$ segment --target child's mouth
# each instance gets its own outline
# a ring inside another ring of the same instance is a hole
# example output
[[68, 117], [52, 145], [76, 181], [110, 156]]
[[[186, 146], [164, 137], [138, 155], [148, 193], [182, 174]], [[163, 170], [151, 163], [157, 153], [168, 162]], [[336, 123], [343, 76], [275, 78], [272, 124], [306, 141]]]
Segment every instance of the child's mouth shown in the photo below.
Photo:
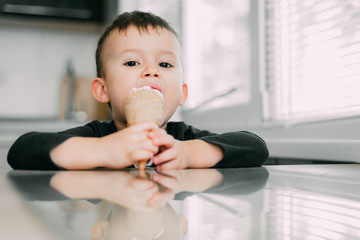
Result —
[[135, 88], [131, 89], [130, 93], [129, 91], [129, 96], [132, 93], [142, 89], [146, 89], [151, 90], [157, 92], [163, 99], [164, 97], [162, 91], [160, 87], [154, 84], [148, 84], [144, 85], [145, 86], [139, 88]]
[[152, 89], [159, 91], [161, 93], [162, 93], [162, 89], [161, 91], [160, 87], [156, 86], [158, 85], [152, 84], [147, 84], [144, 86], [148, 86]]

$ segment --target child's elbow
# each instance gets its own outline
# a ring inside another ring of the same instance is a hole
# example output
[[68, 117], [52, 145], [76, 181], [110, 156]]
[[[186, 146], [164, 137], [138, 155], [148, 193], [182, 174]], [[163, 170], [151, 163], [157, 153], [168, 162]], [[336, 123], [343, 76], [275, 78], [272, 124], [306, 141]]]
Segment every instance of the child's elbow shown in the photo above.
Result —
[[258, 166], [262, 166], [266, 161], [269, 157], [269, 151], [267, 146], [265, 142], [264, 141], [260, 141], [255, 148], [254, 161], [258, 163], [257, 164]]
[[249, 135], [249, 142], [251, 142], [250, 146], [251, 146], [250, 150], [248, 154], [248, 159], [252, 164], [252, 166], [258, 167], [263, 165], [267, 160], [269, 157], [269, 151], [266, 142], [261, 138], [255, 134], [247, 132]]
[[7, 161], [9, 166], [14, 169], [19, 169], [20, 167], [18, 166], [19, 160], [19, 156], [21, 152], [22, 151], [19, 151], [16, 144], [13, 144], [9, 150], [7, 154]]

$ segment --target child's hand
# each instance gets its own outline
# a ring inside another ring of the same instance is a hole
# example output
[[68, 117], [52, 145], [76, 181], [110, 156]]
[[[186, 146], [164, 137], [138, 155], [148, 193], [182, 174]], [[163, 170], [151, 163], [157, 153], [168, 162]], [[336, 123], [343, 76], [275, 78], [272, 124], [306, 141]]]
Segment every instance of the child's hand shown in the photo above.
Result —
[[101, 139], [101, 144], [104, 152], [108, 158], [104, 159], [105, 163], [105, 167], [112, 168], [121, 168], [130, 166], [135, 163], [141, 160], [148, 160], [152, 158], [159, 150], [158, 146], [154, 145], [151, 139], [147, 138], [150, 131], [156, 131], [158, 128], [154, 123], [150, 122], [146, 122], [129, 127], [110, 135], [106, 136]]
[[182, 149], [183, 142], [176, 140], [163, 129], [157, 128], [159, 129], [154, 129], [150, 132], [148, 136], [152, 141], [155, 146], [159, 147], [159, 153], [153, 158], [153, 162], [157, 165], [157, 171], [160, 171], [168, 169], [182, 169], [187, 168], [187, 159], [185, 156], [186, 149]]
[[149, 138], [152, 139], [154, 145], [159, 147], [159, 153], [155, 155], [153, 161], [157, 166], [157, 171], [169, 170], [174, 169], [197, 168], [207, 168], [215, 166], [224, 156], [223, 150], [218, 146], [207, 142], [200, 139], [196, 139], [184, 141], [175, 140], [172, 136], [167, 134], [165, 130], [161, 129], [153, 129], [149, 134]]

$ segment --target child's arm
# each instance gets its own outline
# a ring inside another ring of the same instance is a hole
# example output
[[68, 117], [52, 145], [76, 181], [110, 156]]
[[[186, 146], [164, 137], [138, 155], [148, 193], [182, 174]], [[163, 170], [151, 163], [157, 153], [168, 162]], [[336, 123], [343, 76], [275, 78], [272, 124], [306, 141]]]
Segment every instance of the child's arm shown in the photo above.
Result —
[[136, 162], [142, 160], [149, 160], [158, 150], [158, 148], [152, 144], [148, 137], [149, 131], [157, 127], [155, 124], [149, 123], [140, 124], [100, 138], [78, 137], [74, 137], [69, 139], [55, 148], [51, 150], [50, 155], [55, 164], [66, 169], [91, 169], [99, 167], [116, 168], [116, 169], [130, 166]]
[[148, 135], [152, 138], [155, 145], [159, 146], [161, 153], [154, 157], [154, 163], [158, 165], [158, 170], [182, 168], [206, 168], [210, 167], [223, 168], [246, 167], [254, 167], [261, 166], [268, 157], [268, 150], [264, 141], [254, 134], [247, 132], [232, 132], [220, 134], [214, 134], [206, 131], [202, 131], [191, 129], [194, 134], [190, 134], [193, 139], [185, 139], [190, 137], [182, 138], [186, 141], [179, 141], [174, 139], [164, 131], [157, 131]]
[[221, 147], [204, 141], [199, 139], [183, 141], [178, 141], [179, 146], [180, 150], [180, 158], [187, 159], [187, 168], [209, 168], [214, 166], [224, 157], [224, 153]]
[[[109, 123], [95, 121], [86, 125], [58, 133], [42, 133], [34, 132], [23, 135], [13, 144], [8, 153], [8, 162], [11, 167], [15, 169], [40, 170], [58, 170], [63, 168], [72, 169], [87, 169], [95, 167], [109, 167], [116, 168], [127, 165], [130, 166], [133, 162], [146, 156], [150, 152], [157, 152], [157, 147], [154, 147], [148, 139], [144, 137], [148, 130], [156, 127], [155, 124], [147, 123], [127, 129], [118, 132], [113, 122]], [[141, 134], [137, 133], [144, 132]]]

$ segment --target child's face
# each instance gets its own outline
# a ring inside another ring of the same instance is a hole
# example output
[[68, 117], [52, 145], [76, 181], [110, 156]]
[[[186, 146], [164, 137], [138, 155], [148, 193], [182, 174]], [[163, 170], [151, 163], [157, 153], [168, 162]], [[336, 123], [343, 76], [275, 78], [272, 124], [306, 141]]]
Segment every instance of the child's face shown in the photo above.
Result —
[[102, 82], [104, 92], [107, 97], [104, 102], [109, 101], [111, 102], [113, 118], [121, 123], [126, 123], [124, 111], [124, 100], [132, 88], [137, 88], [149, 85], [160, 89], [164, 96], [165, 104], [165, 123], [173, 114], [179, 105], [181, 105], [185, 102], [187, 95], [187, 87], [183, 82], [183, 71], [181, 59], [181, 50], [180, 45], [176, 37], [169, 30], [161, 28], [156, 29], [150, 28], [146, 31], [141, 32], [135, 27], [131, 26], [125, 32], [113, 31], [106, 40], [103, 47], [102, 57], [105, 75], [104, 79], [94, 79]]

